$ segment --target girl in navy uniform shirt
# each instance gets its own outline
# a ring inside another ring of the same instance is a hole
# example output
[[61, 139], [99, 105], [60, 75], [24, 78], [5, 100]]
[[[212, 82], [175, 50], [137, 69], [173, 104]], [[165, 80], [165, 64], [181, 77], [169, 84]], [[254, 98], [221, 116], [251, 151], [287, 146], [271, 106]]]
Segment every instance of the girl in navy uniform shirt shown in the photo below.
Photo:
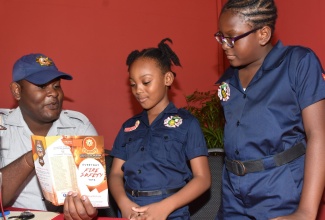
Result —
[[181, 66], [177, 56], [166, 43], [166, 41], [173, 42], [168, 38], [161, 41], [157, 48], [150, 48], [139, 51], [134, 51], [128, 56], [127, 61], [131, 90], [136, 99], [144, 109], [142, 113], [134, 116], [124, 123], [116, 138], [111, 154], [114, 157], [109, 177], [109, 188], [120, 209], [122, 217], [133, 219], [180, 219], [191, 219], [187, 204], [196, 198], [208, 189], [211, 183], [210, 173], [207, 158], [208, 153], [204, 137], [197, 120], [186, 110], [176, 108], [173, 103], [169, 101], [168, 92], [174, 80], [175, 74], [171, 69], [171, 64]]
[[[168, 92], [174, 80], [175, 74], [171, 69], [172, 64], [181, 66], [177, 56], [166, 43], [166, 41], [173, 42], [167, 38], [159, 43], [158, 48], [150, 48], [139, 51], [133, 51], [127, 58], [130, 85], [133, 94], [143, 108], [143, 112], [131, 118], [124, 123], [117, 136], [111, 153], [114, 157], [109, 177], [109, 188], [120, 209], [119, 215], [127, 219], [174, 220], [190, 220], [190, 215], [187, 204], [205, 192], [211, 186], [211, 177], [207, 158], [208, 153], [204, 137], [197, 119], [186, 110], [176, 108], [173, 103], [169, 101]], [[88, 198], [75, 192], [69, 192], [65, 200], [64, 209], [65, 219], [94, 219], [98, 212], [91, 204]]]
[[298, 46], [283, 46], [280, 41], [273, 46], [271, 42], [277, 16], [277, 10], [273, 0], [229, 0], [223, 7], [219, 20], [219, 31], [215, 36], [223, 48], [231, 66], [226, 71], [219, 81], [219, 94], [224, 110], [226, 121], [224, 139], [226, 159], [223, 175], [223, 202], [216, 219], [259, 219], [315, 219], [324, 188], [325, 178], [325, 83], [324, 71], [317, 57], [310, 49]]

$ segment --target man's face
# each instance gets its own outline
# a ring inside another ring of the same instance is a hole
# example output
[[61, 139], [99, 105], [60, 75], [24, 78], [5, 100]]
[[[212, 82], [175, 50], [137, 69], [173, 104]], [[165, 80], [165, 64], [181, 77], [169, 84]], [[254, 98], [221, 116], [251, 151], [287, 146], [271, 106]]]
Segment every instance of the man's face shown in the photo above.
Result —
[[20, 107], [23, 114], [24, 120], [28, 123], [30, 122], [39, 124], [50, 123], [58, 119], [62, 109], [62, 105], [64, 94], [61, 87], [60, 83], [60, 79], [55, 79], [43, 85], [36, 85], [29, 82], [25, 80], [19, 81], [20, 93], [20, 97], [17, 99]]

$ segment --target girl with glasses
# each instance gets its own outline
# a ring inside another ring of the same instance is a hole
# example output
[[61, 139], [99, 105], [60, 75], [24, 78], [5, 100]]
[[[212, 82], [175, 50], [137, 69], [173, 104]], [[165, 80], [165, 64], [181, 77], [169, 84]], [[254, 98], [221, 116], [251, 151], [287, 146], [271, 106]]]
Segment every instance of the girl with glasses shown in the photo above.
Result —
[[299, 46], [284, 46], [279, 40], [274, 46], [271, 42], [277, 17], [277, 9], [273, 0], [228, 0], [223, 7], [219, 20], [219, 31], [215, 37], [222, 47], [231, 66], [226, 71], [219, 81], [219, 94], [224, 110], [226, 121], [224, 133], [225, 159], [222, 193], [223, 200], [216, 219], [259, 219], [315, 219], [325, 184], [325, 87], [325, 80], [324, 71], [317, 57], [311, 49]]

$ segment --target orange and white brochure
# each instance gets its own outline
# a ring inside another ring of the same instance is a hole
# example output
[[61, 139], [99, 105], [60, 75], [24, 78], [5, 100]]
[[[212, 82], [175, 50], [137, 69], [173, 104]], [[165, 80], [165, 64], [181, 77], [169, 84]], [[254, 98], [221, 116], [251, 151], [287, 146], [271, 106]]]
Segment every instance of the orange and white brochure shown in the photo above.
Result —
[[45, 199], [56, 205], [63, 205], [66, 196], [69, 191], [74, 191], [78, 192], [82, 195], [88, 196], [91, 202], [94, 207], [109, 207], [108, 194], [108, 188], [106, 172], [104, 145], [104, 141], [102, 136], [40, 136], [32, 135], [32, 148], [36, 174], [42, 189]]

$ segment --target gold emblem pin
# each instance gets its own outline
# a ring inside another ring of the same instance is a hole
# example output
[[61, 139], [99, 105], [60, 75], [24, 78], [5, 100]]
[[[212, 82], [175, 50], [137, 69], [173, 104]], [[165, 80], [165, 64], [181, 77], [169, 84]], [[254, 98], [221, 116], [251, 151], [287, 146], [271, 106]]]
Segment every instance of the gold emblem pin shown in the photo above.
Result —
[[54, 64], [52, 64], [53, 62], [47, 57], [43, 57], [41, 56], [36, 58], [36, 62], [40, 64], [42, 66], [50, 66]]

